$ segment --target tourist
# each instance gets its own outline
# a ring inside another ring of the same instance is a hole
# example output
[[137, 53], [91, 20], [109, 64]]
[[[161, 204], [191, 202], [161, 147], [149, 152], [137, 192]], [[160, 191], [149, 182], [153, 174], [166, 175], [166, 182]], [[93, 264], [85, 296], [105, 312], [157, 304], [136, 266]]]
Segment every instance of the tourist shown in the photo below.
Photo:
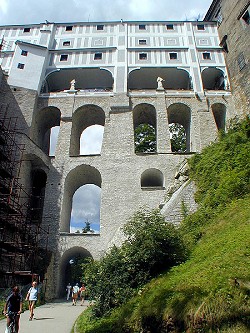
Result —
[[30, 315], [29, 320], [31, 321], [33, 319], [34, 315], [34, 308], [39, 296], [39, 289], [36, 281], [33, 281], [32, 286], [28, 291], [26, 298], [29, 302], [29, 307]]
[[66, 295], [67, 302], [69, 300], [71, 289], [72, 291], [72, 287], [70, 283], [68, 283], [67, 287], [66, 285], [66, 289], [67, 297]]
[[72, 306], [75, 305], [76, 307], [77, 298], [78, 300], [79, 288], [78, 284], [77, 282], [75, 286], [73, 286], [72, 291]]
[[84, 284], [83, 283], [80, 289], [80, 296], [81, 304], [80, 305], [82, 306], [84, 302], [86, 294], [86, 288]]

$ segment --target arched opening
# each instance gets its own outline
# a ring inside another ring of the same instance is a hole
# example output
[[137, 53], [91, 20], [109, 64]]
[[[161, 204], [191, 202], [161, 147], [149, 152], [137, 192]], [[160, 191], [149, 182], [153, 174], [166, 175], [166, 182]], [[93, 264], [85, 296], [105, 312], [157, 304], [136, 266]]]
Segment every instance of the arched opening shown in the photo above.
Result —
[[72, 203], [71, 217], [70, 222], [70, 233], [100, 233], [100, 212], [101, 192], [101, 188], [93, 184], [87, 184], [78, 188], [75, 192], [73, 196]]
[[169, 90], [188, 90], [192, 89], [192, 86], [190, 74], [185, 70], [177, 68], [166, 68], [162, 67], [160, 68], [142, 68], [131, 71], [129, 75], [128, 82], [128, 89], [132, 90], [143, 89], [152, 89], [156, 90], [158, 85], [157, 82], [157, 78], [160, 77], [164, 80], [163, 85], [164, 89]]
[[91, 105], [86, 105], [82, 106], [75, 111], [72, 118], [72, 128], [71, 132], [70, 151], [70, 156], [79, 156], [80, 152], [80, 139], [82, 134], [84, 130], [93, 125], [97, 125], [104, 126], [105, 124], [105, 114], [103, 110], [103, 109], [98, 106], [90, 104]]
[[220, 103], [216, 103], [212, 105], [212, 110], [216, 125], [218, 130], [220, 130], [225, 131], [225, 127], [226, 113], [226, 107], [224, 104]]
[[225, 79], [223, 71], [217, 68], [212, 67], [210, 68], [205, 68], [202, 72], [202, 76], [203, 88], [209, 90], [225, 90], [226, 88]]
[[147, 188], [151, 187], [156, 188], [163, 188], [164, 182], [164, 178], [162, 173], [160, 170], [153, 168], [151, 168], [144, 171], [141, 176], [141, 187], [143, 188]]
[[69, 90], [71, 85], [70, 81], [75, 80], [75, 90], [106, 91], [112, 91], [113, 87], [113, 78], [111, 73], [107, 70], [99, 68], [69, 68], [67, 69], [60, 69], [49, 74], [45, 79], [41, 93], [60, 92], [60, 91]]
[[55, 126], [50, 129], [50, 139], [49, 152], [49, 156], [55, 156], [55, 152], [57, 144], [59, 134], [60, 126]]
[[[81, 165], [70, 171], [65, 180], [64, 194], [63, 201], [61, 216], [61, 226], [60, 230], [63, 232], [70, 232], [70, 224], [72, 207], [73, 197], [75, 193], [78, 189], [84, 185], [95, 185], [96, 187], [85, 187], [92, 190], [86, 194], [92, 196], [96, 195], [100, 197], [101, 195], [101, 184], [102, 182], [100, 172], [95, 168], [89, 165]], [[86, 212], [90, 215], [85, 215], [86, 217], [91, 216], [91, 209], [89, 213], [89, 211]], [[90, 201], [90, 206], [94, 203]], [[96, 190], [93, 195], [93, 189]], [[87, 198], [86, 201], [88, 203], [89, 198]], [[95, 188], [99, 186], [99, 190]]]
[[82, 132], [80, 139], [80, 155], [99, 154], [101, 153], [102, 142], [103, 140], [104, 127], [100, 125], [92, 125], [88, 127]]
[[43, 208], [44, 204], [45, 189], [46, 187], [47, 175], [43, 170], [39, 169], [35, 169], [31, 171], [31, 196], [29, 208], [31, 220], [36, 223], [40, 223], [42, 219]]
[[[185, 132], [186, 149], [182, 144], [182, 149], [186, 152], [190, 152], [190, 137], [191, 117], [191, 112], [190, 108], [186, 105], [182, 103], [174, 103], [168, 107], [167, 114], [168, 112], [168, 123], [171, 124], [179, 124], [174, 127], [181, 129], [180, 125], [184, 128]], [[171, 149], [174, 153], [173, 145], [171, 145]]]
[[154, 106], [146, 103], [143, 103], [136, 106], [133, 111], [134, 138], [135, 144], [135, 152], [140, 153], [157, 152], [157, 141], [156, 136], [157, 138], [156, 127], [156, 111]]
[[186, 152], [187, 146], [186, 132], [184, 127], [181, 124], [177, 123], [172, 123], [170, 124], [169, 125], [170, 138], [171, 144], [171, 151], [174, 152], [182, 153]]
[[80, 247], [74, 247], [66, 251], [63, 255], [60, 262], [59, 273], [58, 283], [59, 289], [58, 287], [59, 294], [58, 296], [66, 299], [66, 287], [69, 282], [73, 286], [74, 284], [84, 282], [82, 279], [82, 270], [80, 266], [87, 258], [92, 258], [91, 253], [84, 248], [79, 246]]
[[34, 131], [34, 135], [33, 136], [34, 140], [41, 149], [47, 154], [49, 154], [51, 142], [51, 128], [55, 127], [56, 126], [60, 126], [60, 123], [61, 113], [59, 109], [55, 107], [46, 107], [38, 112], [35, 118]]

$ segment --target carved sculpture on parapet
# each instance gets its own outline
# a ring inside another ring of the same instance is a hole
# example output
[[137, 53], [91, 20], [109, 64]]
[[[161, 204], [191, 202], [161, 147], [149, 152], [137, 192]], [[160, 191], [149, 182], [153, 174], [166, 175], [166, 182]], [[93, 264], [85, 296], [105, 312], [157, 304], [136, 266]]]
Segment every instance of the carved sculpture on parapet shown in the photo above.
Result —
[[157, 77], [157, 90], [164, 90], [163, 83], [163, 81], [165, 81], [163, 78], [159, 77]]

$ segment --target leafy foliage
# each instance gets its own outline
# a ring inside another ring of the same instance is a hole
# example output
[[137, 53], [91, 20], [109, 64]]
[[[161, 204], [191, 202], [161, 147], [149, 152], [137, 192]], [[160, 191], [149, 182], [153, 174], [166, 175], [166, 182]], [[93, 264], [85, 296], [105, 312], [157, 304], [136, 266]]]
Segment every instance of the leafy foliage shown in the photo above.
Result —
[[204, 149], [201, 154], [196, 154], [188, 161], [190, 166], [190, 176], [196, 183], [198, 189], [196, 193], [196, 199], [200, 206], [200, 209], [192, 215], [186, 217], [181, 227], [187, 244], [192, 247], [202, 236], [206, 227], [214, 217], [218, 215], [225, 207], [231, 201], [242, 197], [250, 192], [250, 123], [249, 117], [246, 117], [243, 121], [233, 120], [227, 133], [221, 133], [218, 142], [213, 143]]
[[177, 123], [171, 123], [169, 126], [169, 130], [171, 134], [171, 148], [172, 152], [186, 152], [186, 143], [187, 145], [186, 138], [186, 134], [185, 130], [183, 126]]
[[186, 258], [186, 254], [180, 234], [174, 225], [165, 223], [163, 216], [156, 210], [151, 211], [140, 209], [128, 222], [124, 228], [124, 233], [128, 237], [120, 248], [114, 246], [107, 255], [103, 257], [100, 261], [93, 261], [83, 265], [84, 279], [90, 292], [90, 296], [95, 302], [93, 309], [96, 316], [102, 316], [110, 310], [122, 304], [126, 301], [147, 282], [158, 274], [181, 262]]
[[135, 130], [134, 134], [135, 148], [135, 152], [137, 153], [156, 152], [156, 136], [155, 129], [152, 125], [148, 124], [140, 124]]

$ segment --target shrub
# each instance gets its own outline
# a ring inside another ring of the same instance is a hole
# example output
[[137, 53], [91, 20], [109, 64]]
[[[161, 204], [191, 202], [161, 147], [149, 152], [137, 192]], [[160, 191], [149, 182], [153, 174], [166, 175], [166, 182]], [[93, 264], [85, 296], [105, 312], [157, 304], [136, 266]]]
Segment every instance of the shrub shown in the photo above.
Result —
[[93, 307], [93, 312], [97, 317], [103, 315], [112, 309], [122, 304], [126, 301], [133, 295], [146, 283], [153, 277], [177, 264], [181, 263], [186, 257], [186, 251], [180, 234], [174, 225], [165, 222], [164, 218], [157, 209], [152, 211], [141, 209], [128, 221], [124, 228], [124, 233], [127, 238], [123, 245], [119, 248], [115, 246], [99, 261], [92, 261], [83, 265], [84, 281], [87, 283], [90, 296], [95, 303]]

